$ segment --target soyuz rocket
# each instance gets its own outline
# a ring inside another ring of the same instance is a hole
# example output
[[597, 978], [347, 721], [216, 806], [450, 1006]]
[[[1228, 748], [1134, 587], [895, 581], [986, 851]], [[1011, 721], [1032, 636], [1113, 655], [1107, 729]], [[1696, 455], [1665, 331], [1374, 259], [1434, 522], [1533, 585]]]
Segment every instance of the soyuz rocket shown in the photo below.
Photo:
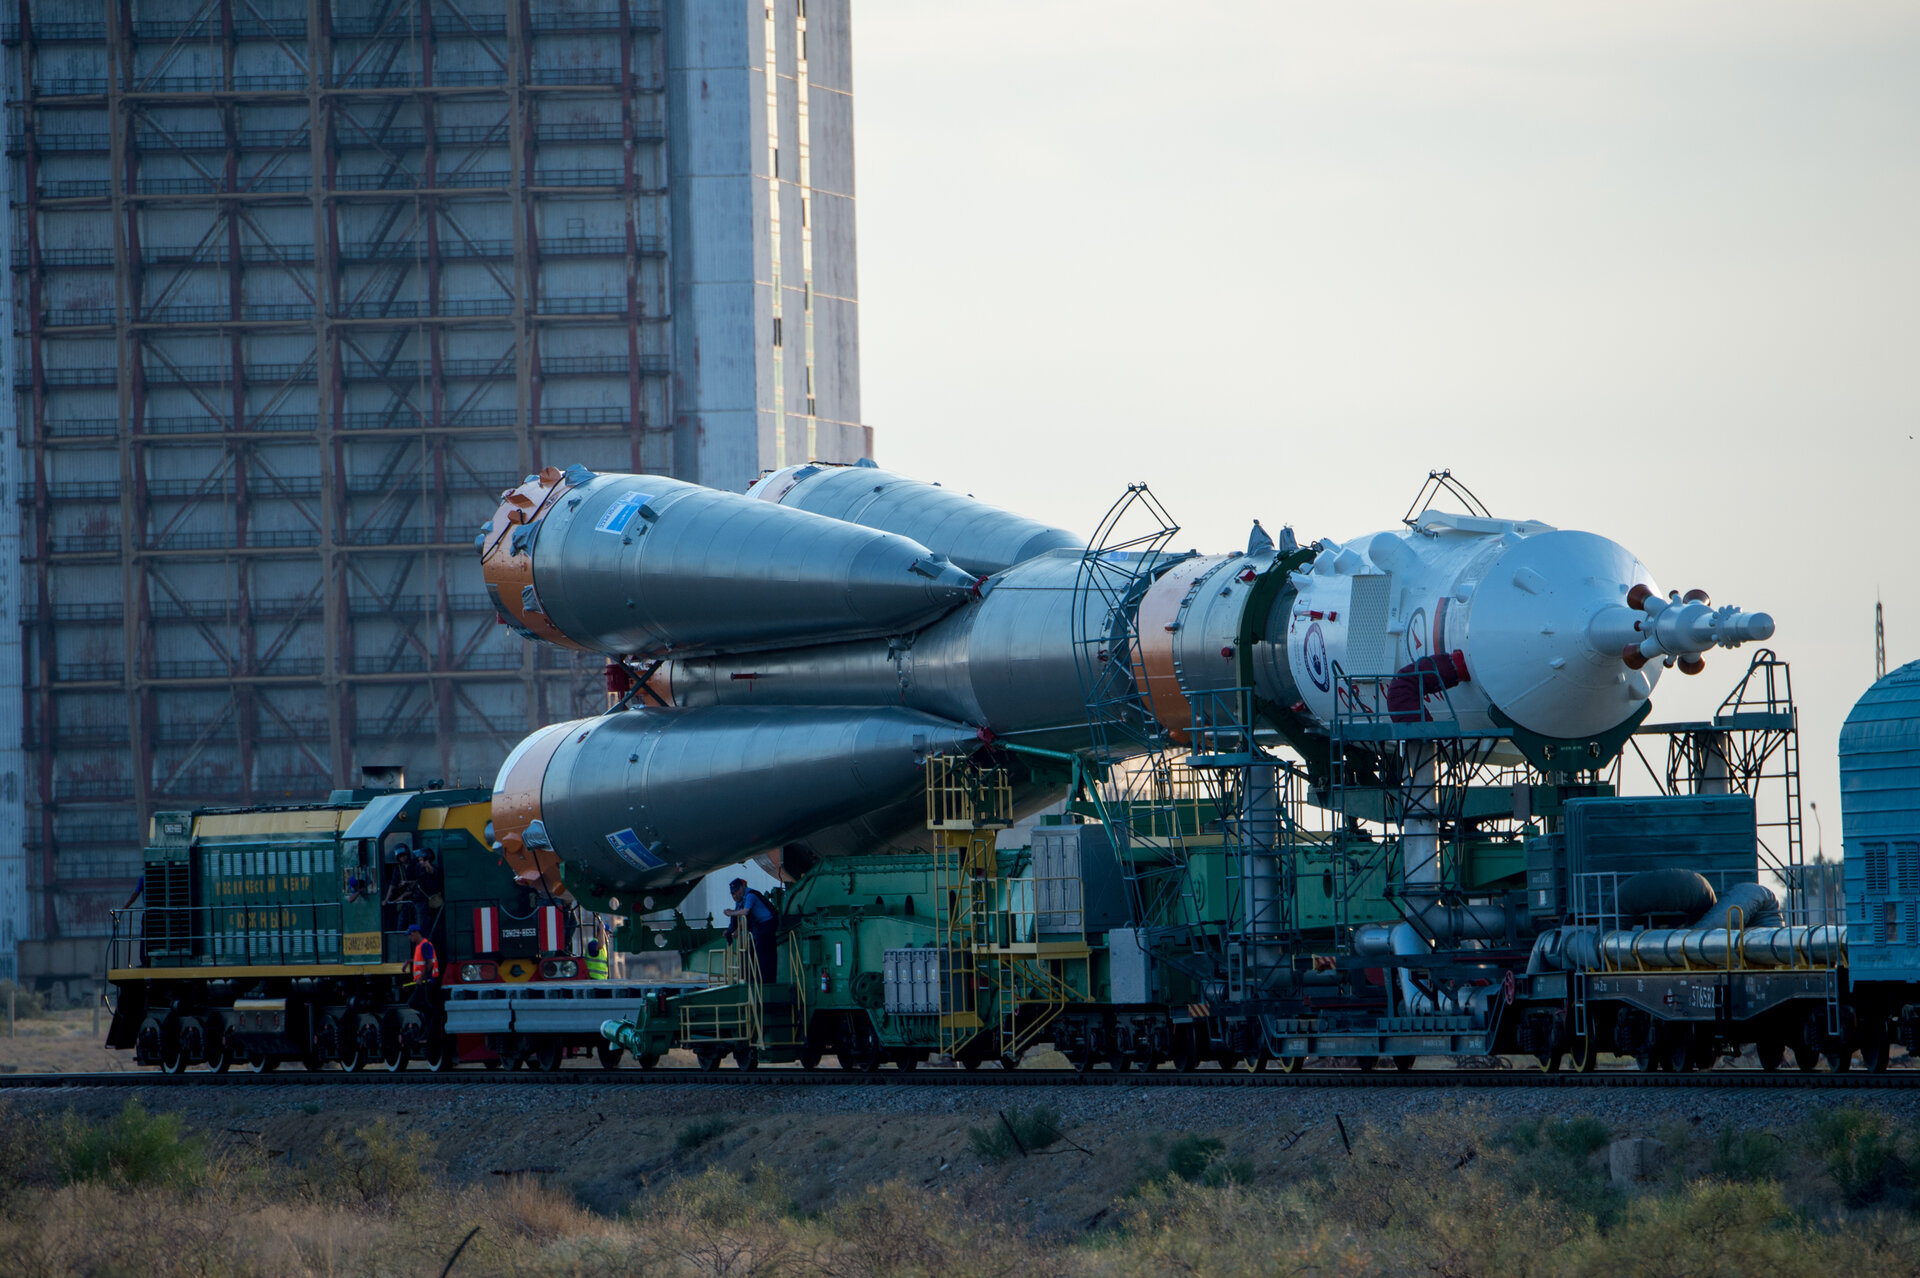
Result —
[[[1296, 741], [1325, 735], [1361, 684], [1338, 675], [1373, 676], [1371, 714], [1458, 719], [1463, 729], [1515, 728], [1558, 741], [1599, 737], [1637, 715], [1666, 667], [1697, 673], [1708, 650], [1770, 637], [1770, 617], [1712, 604], [1702, 591], [1662, 593], [1647, 567], [1614, 540], [1535, 522], [1427, 511], [1400, 528], [1302, 547], [1256, 530], [1243, 553], [1153, 555], [1119, 605], [1083, 585], [1084, 539], [949, 490], [863, 464], [789, 466], [738, 495], [664, 477], [549, 468], [508, 492], [476, 540], [487, 588], [503, 620], [526, 638], [606, 656], [645, 679], [623, 709], [539, 729], [513, 749], [495, 782], [494, 835], [518, 873], [642, 900], [751, 857], [788, 878], [825, 856], [912, 849], [925, 843], [922, 761], [931, 753], [969, 753], [997, 740], [1071, 752], [1091, 745], [1083, 661], [1117, 659], [1163, 738], [1183, 745], [1215, 695], [1248, 688], [1260, 724]], [[1016, 811], [1035, 811], [1061, 795], [1040, 781], [1016, 788]]]

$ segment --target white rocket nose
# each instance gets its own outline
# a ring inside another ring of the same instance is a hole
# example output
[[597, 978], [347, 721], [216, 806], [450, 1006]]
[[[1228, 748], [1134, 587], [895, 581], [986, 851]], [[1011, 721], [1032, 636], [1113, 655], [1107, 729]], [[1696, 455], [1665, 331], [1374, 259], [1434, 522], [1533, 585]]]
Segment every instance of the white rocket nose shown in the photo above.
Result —
[[[1509, 546], [1486, 571], [1469, 604], [1465, 647], [1472, 676], [1495, 706], [1520, 726], [1550, 737], [1584, 739], [1620, 725], [1646, 700], [1659, 675], [1659, 666], [1633, 670], [1620, 659], [1636, 611], [1627, 608], [1627, 596], [1636, 585], [1651, 588], [1651, 574], [1628, 550], [1611, 540], [1587, 532], [1558, 530], [1527, 537]], [[1630, 628], [1608, 650], [1595, 639], [1596, 632], [1608, 633], [1622, 615]]]

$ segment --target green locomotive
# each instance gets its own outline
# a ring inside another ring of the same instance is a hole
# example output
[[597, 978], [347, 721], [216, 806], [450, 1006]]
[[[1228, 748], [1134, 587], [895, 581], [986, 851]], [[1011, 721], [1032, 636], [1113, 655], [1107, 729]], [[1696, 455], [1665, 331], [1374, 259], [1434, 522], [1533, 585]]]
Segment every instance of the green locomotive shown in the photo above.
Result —
[[[114, 1012], [106, 1046], [134, 1051], [137, 1062], [175, 1073], [200, 1063], [219, 1073], [241, 1064], [263, 1072], [285, 1063], [399, 1070], [420, 1059], [441, 1070], [465, 1060], [493, 1065], [548, 1062], [601, 1045], [589, 1015], [574, 1026], [525, 1036], [509, 1022], [489, 1033], [449, 1027], [445, 1009], [454, 990], [520, 991], [530, 986], [585, 984], [587, 927], [579, 909], [564, 898], [539, 897], [516, 882], [491, 845], [489, 792], [485, 789], [367, 790], [336, 791], [323, 803], [156, 813], [145, 859], [142, 903], [117, 912], [108, 965]], [[431, 855], [439, 867], [415, 914], [390, 901], [401, 852]], [[420, 919], [437, 965], [437, 979], [417, 986], [407, 924]]]

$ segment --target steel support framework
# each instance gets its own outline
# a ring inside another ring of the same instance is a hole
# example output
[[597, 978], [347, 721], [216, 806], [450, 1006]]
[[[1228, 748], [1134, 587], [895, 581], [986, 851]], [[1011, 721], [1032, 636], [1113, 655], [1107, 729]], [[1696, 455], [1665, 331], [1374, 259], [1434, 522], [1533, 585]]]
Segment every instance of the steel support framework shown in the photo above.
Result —
[[40, 936], [86, 934], [130, 886], [147, 817], [156, 809], [267, 800], [351, 783], [360, 764], [399, 762], [452, 783], [480, 781], [527, 727], [598, 706], [599, 669], [511, 639], [466, 568], [473, 530], [500, 490], [549, 460], [671, 471], [664, 61], [658, 10], [627, 0], [548, 6], [525, 1], [226, 0], [17, 0], [4, 34], [14, 58], [9, 145], [25, 178], [15, 197], [26, 528], [29, 720]]

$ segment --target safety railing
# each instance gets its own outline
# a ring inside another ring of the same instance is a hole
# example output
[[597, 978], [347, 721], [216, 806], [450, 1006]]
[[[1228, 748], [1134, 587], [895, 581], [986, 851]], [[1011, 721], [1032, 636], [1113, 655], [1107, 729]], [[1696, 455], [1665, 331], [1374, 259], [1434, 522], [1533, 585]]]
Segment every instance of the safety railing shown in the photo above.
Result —
[[113, 910], [108, 955], [108, 969], [158, 969], [194, 965], [229, 967], [270, 966], [349, 962], [380, 963], [385, 949], [384, 933], [348, 931], [343, 902], [311, 903], [248, 901], [216, 906], [132, 906]]
[[928, 828], [936, 830], [965, 830], [1008, 827], [1013, 824], [1011, 786], [1007, 771], [1002, 768], [977, 768], [967, 759], [955, 756], [930, 756], [926, 762]]
[[760, 966], [750, 931], [744, 926], [735, 929], [735, 935], [725, 946], [703, 952], [704, 972], [709, 984], [739, 989], [741, 998], [725, 1003], [680, 1003], [680, 1040], [698, 1052], [703, 1045], [733, 1047], [743, 1045], [758, 1049], [764, 1045], [764, 1004]]

